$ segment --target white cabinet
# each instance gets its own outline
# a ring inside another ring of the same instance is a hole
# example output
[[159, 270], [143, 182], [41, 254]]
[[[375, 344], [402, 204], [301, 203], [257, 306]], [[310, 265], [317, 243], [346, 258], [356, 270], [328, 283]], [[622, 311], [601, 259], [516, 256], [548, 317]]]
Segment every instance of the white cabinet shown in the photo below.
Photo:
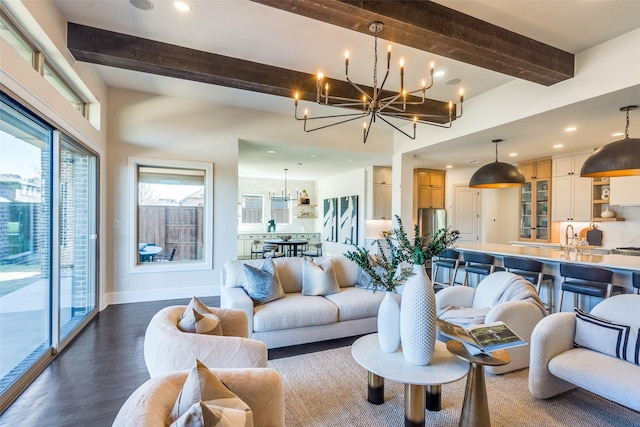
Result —
[[366, 197], [366, 219], [391, 219], [392, 181], [392, 169], [387, 167], [374, 167], [367, 168]]
[[626, 177], [610, 178], [610, 205], [640, 205], [640, 176], [630, 176]]
[[580, 170], [589, 153], [574, 156], [558, 158], [553, 158], [552, 209], [552, 221], [591, 221], [591, 207], [592, 183], [591, 178], [586, 178], [580, 177]]

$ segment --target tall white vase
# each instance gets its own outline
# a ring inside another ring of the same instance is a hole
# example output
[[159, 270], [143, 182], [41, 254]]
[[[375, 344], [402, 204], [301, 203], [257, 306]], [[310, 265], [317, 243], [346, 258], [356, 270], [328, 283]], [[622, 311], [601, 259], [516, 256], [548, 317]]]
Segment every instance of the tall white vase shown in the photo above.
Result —
[[406, 361], [415, 365], [424, 366], [430, 363], [435, 348], [436, 332], [436, 313], [435, 294], [431, 283], [426, 273], [423, 265], [413, 265], [414, 274], [405, 283], [402, 296], [400, 323], [400, 333], [403, 353]]
[[378, 336], [380, 346], [382, 351], [390, 353], [396, 352], [400, 343], [400, 306], [394, 297], [392, 292], [387, 292], [379, 307], [377, 322]]

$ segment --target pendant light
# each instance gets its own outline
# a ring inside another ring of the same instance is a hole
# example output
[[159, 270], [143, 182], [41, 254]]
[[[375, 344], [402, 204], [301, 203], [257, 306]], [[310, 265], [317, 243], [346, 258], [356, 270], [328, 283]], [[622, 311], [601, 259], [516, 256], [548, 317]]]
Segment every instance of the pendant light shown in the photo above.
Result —
[[525, 177], [515, 165], [498, 161], [498, 145], [503, 139], [496, 139], [492, 141], [495, 145], [496, 157], [495, 162], [483, 166], [474, 173], [469, 182], [469, 187], [474, 188], [508, 188], [525, 184]]
[[626, 119], [625, 138], [621, 140], [613, 142], [601, 147], [590, 155], [585, 162], [582, 167], [580, 175], [583, 177], [618, 177], [625, 176], [640, 175], [640, 139], [636, 138], [629, 138], [629, 111], [638, 108], [634, 105], [623, 107], [619, 111], [626, 111]]

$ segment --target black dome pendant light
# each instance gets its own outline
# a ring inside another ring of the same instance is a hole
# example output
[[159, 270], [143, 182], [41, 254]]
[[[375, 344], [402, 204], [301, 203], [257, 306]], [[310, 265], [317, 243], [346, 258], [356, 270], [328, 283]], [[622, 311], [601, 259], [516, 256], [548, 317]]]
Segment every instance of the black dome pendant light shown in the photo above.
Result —
[[610, 143], [598, 149], [589, 156], [582, 167], [580, 175], [583, 177], [618, 177], [625, 176], [640, 175], [640, 139], [636, 138], [629, 138], [629, 111], [638, 108], [636, 105], [623, 107], [619, 111], [626, 111], [626, 119], [625, 138], [621, 140]]
[[469, 182], [469, 187], [474, 188], [508, 188], [525, 184], [525, 178], [518, 168], [511, 164], [498, 161], [498, 145], [503, 139], [496, 139], [491, 142], [495, 143], [496, 158], [494, 162], [483, 166], [474, 173]]

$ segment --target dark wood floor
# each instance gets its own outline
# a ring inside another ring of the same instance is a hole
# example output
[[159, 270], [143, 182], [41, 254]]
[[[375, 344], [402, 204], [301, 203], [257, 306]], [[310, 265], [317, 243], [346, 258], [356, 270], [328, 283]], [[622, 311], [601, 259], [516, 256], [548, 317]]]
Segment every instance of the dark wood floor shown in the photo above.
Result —
[[[143, 343], [146, 326], [153, 315], [162, 308], [171, 305], [189, 303], [187, 299], [129, 304], [112, 305], [97, 315], [66, 349], [60, 353], [0, 417], [0, 426], [38, 427], [43, 426], [110, 426], [122, 404], [135, 389], [149, 378], [143, 357]], [[350, 345], [356, 338], [337, 340], [270, 350], [268, 358], [273, 359]], [[219, 306], [219, 297], [201, 298], [208, 306]]]

